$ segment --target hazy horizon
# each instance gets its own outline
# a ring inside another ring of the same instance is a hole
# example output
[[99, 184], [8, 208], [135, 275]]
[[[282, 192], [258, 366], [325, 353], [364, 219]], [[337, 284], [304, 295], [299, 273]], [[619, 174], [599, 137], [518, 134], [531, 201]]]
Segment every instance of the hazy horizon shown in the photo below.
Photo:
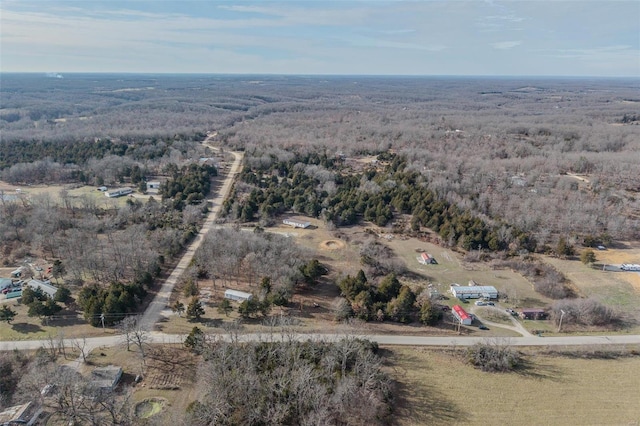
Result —
[[4, 0], [0, 3], [1, 71], [6, 72], [110, 73], [153, 74], [293, 75], [456, 76], [597, 77], [640, 77], [640, 1], [618, 1], [374, 1], [319, 2], [315, 1], [256, 2], [242, 1], [138, 1], [134, 2], [100, 1], [83, 2], [65, 1]]

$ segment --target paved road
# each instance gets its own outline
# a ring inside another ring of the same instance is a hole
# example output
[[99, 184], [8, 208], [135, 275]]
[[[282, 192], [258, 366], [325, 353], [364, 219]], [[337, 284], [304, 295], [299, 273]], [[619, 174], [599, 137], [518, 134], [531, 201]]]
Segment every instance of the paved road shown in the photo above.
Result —
[[154, 299], [147, 308], [142, 317], [142, 326], [147, 330], [152, 330], [154, 325], [158, 322], [164, 311], [168, 309], [168, 304], [174, 287], [181, 276], [192, 260], [196, 251], [204, 241], [204, 237], [213, 226], [219, 214], [223, 202], [229, 194], [231, 188], [235, 177], [239, 171], [242, 163], [243, 154], [239, 152], [230, 152], [234, 157], [234, 161], [227, 175], [223, 184], [215, 197], [208, 200], [210, 206], [210, 210], [206, 219], [198, 234], [189, 246], [171, 274], [164, 283]]
[[[493, 341], [514, 346], [566, 346], [599, 345], [640, 345], [640, 335], [579, 336], [539, 337], [514, 337], [506, 338], [447, 336], [413, 336], [356, 334], [360, 337], [374, 341], [382, 345], [419, 346], [470, 346], [479, 342], [489, 342]], [[32, 350], [47, 346], [48, 340], [33, 340], [29, 341], [0, 341], [0, 351], [19, 350]], [[111, 336], [91, 338], [86, 339], [86, 349], [92, 349], [115, 346], [122, 343], [122, 336]], [[157, 332], [150, 332], [150, 342], [157, 343], [183, 343], [186, 335], [168, 334]], [[324, 334], [315, 334], [299, 333], [295, 335], [298, 340], [318, 340], [333, 341], [343, 339], [346, 333]], [[254, 334], [238, 334], [238, 341], [276, 340], [286, 339], [290, 334], [284, 335], [276, 333], [272, 334]], [[231, 335], [225, 334], [211, 334], [222, 340], [229, 340]], [[65, 346], [73, 347], [73, 339], [65, 339]]]

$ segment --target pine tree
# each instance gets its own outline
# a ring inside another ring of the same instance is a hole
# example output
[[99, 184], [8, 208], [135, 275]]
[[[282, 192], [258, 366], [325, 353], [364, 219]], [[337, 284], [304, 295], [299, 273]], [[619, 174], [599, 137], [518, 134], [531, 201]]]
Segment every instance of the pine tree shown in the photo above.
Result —
[[186, 315], [189, 320], [200, 320], [205, 313], [204, 309], [198, 297], [193, 297], [186, 310]]

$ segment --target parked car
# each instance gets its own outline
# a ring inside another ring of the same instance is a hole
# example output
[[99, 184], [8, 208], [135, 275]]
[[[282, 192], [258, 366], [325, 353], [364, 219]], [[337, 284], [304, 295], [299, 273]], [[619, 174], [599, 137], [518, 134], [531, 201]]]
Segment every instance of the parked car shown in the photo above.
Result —
[[495, 306], [495, 303], [493, 302], [486, 302], [485, 304], [488, 306]]
[[489, 328], [488, 327], [484, 325], [480, 325], [478, 328], [481, 330], [489, 330]]
[[476, 301], [475, 304], [477, 306], [485, 306], [487, 303], [483, 301]]

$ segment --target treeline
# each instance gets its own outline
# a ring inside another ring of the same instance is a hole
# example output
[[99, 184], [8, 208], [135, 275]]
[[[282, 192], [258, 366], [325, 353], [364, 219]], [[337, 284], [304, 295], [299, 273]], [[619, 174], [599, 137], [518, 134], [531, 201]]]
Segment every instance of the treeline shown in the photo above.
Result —
[[83, 166], [91, 159], [99, 159], [111, 155], [122, 157], [129, 157], [137, 161], [144, 161], [158, 159], [168, 155], [174, 149], [186, 154], [185, 145], [181, 142], [188, 141], [201, 140], [205, 138], [200, 132], [188, 135], [168, 137], [123, 138], [114, 141], [109, 138], [81, 139], [74, 139], [62, 141], [42, 140], [27, 140], [3, 141], [0, 145], [0, 170], [4, 169], [19, 163], [30, 163], [41, 160], [48, 159], [61, 164], [72, 164]]
[[417, 294], [407, 285], [402, 285], [394, 274], [386, 275], [376, 286], [369, 282], [364, 272], [361, 269], [355, 277], [348, 275], [339, 281], [338, 285], [345, 300], [339, 301], [335, 309], [336, 319], [341, 320], [354, 317], [367, 321], [373, 320], [380, 321], [389, 320], [404, 323], [413, 322], [417, 320], [428, 325], [434, 325], [443, 318], [443, 311], [431, 301], [428, 290], [424, 290]]
[[256, 216], [267, 221], [288, 210], [314, 217], [320, 217], [339, 226], [353, 225], [363, 220], [372, 222], [379, 226], [385, 226], [401, 213], [411, 215], [411, 229], [418, 232], [422, 226], [431, 228], [452, 246], [458, 245], [467, 250], [476, 249], [501, 250], [510, 249], [514, 251], [522, 249], [534, 252], [537, 243], [528, 235], [507, 224], [494, 221], [495, 225], [491, 225], [470, 211], [451, 204], [437, 196], [428, 186], [428, 180], [418, 172], [406, 169], [406, 158], [386, 152], [377, 158], [388, 163], [383, 170], [371, 168], [361, 173], [350, 172], [325, 154], [305, 155], [294, 154], [293, 158], [283, 161], [260, 162], [248, 163], [240, 177], [246, 185], [248, 194], [239, 194], [239, 189], [223, 206], [224, 212], [233, 218], [245, 222], [255, 220]]
[[217, 169], [211, 165], [201, 165], [193, 163], [180, 168], [171, 162], [165, 169], [170, 176], [170, 178], [161, 184], [159, 192], [163, 200], [168, 200], [174, 209], [178, 210], [182, 210], [185, 205], [203, 202], [211, 187], [211, 178], [217, 175]]
[[197, 386], [203, 396], [188, 405], [185, 422], [191, 425], [256, 425], [260, 424], [287, 425], [390, 425], [392, 409], [392, 383], [385, 372], [375, 344], [364, 340], [346, 338], [335, 342], [299, 342], [292, 339], [281, 342], [270, 341], [245, 343], [220, 341], [208, 342], [203, 338], [201, 345], [204, 360], [199, 366]]

